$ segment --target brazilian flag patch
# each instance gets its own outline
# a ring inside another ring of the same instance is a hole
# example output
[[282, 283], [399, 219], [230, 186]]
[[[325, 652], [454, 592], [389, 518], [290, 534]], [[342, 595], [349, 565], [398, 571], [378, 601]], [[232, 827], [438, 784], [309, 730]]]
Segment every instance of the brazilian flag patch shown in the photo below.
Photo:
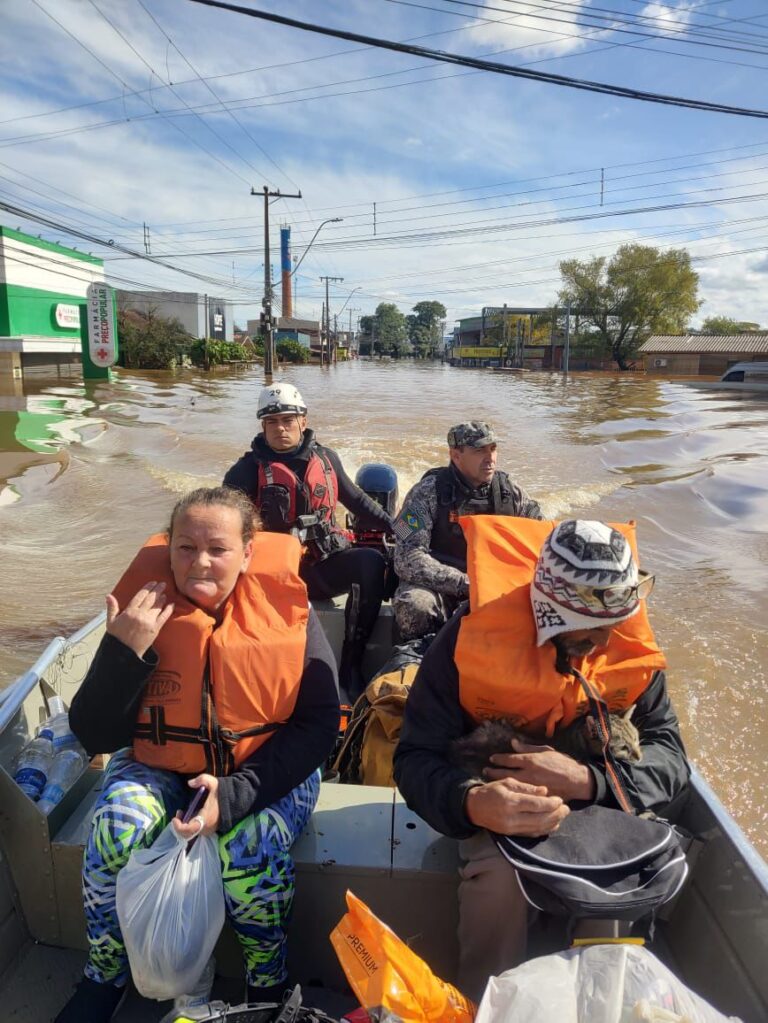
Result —
[[414, 512], [404, 510], [395, 522], [394, 527], [395, 534], [398, 539], [405, 540], [409, 538], [412, 533], [417, 532], [424, 529], [424, 524], [422, 519]]

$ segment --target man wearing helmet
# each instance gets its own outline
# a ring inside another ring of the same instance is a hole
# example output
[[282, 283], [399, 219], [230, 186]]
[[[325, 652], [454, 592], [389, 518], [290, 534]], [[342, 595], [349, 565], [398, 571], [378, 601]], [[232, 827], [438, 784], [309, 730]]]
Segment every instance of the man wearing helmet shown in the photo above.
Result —
[[455, 425], [448, 432], [449, 466], [429, 470], [407, 495], [395, 524], [396, 545], [394, 563], [400, 583], [392, 602], [401, 638], [410, 640], [438, 630], [468, 593], [468, 578], [466, 572], [466, 544], [459, 520], [460, 516], [484, 514], [510, 515], [541, 519], [540, 506], [504, 472], [496, 470], [497, 448], [494, 432], [487, 423], [473, 421]]
[[376, 622], [384, 590], [385, 562], [380, 552], [369, 548], [353, 548], [346, 534], [336, 525], [335, 512], [339, 498], [350, 512], [377, 520], [388, 533], [393, 525], [389, 514], [349, 479], [336, 452], [317, 443], [313, 430], [307, 428], [307, 407], [299, 391], [288, 383], [277, 383], [260, 390], [257, 412], [263, 431], [254, 438], [250, 449], [227, 471], [223, 484], [246, 492], [259, 510], [266, 530], [285, 533], [298, 527], [297, 519], [310, 515], [315, 521], [306, 529], [307, 549], [300, 568], [312, 599], [324, 599], [347, 592], [346, 629], [338, 678], [348, 697], [355, 700], [366, 684], [362, 672], [362, 659], [366, 642]]
[[[525, 958], [528, 910], [510, 865], [488, 834], [538, 837], [553, 833], [570, 812], [591, 804], [669, 816], [682, 802], [690, 773], [676, 717], [666, 689], [664, 657], [654, 639], [644, 606], [654, 578], [638, 570], [633, 526], [612, 526], [596, 521], [572, 520], [559, 523], [482, 516], [465, 520], [469, 557], [471, 605], [455, 615], [428, 649], [410, 693], [394, 764], [394, 778], [408, 805], [440, 833], [460, 840], [459, 929], [460, 963], [459, 987], [470, 997], [479, 997], [489, 976], [499, 974]], [[576, 758], [556, 750], [562, 732], [590, 734], [593, 724], [630, 712], [639, 737], [639, 759], [620, 761], [600, 743]], [[455, 751], [483, 720], [511, 720], [526, 738], [506, 740], [506, 751], [492, 755], [479, 776], [456, 761]]]

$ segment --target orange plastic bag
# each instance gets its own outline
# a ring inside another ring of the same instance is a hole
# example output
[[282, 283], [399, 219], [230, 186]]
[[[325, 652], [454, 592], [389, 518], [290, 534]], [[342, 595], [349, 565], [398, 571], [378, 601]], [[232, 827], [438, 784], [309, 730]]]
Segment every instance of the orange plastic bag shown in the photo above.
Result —
[[435, 976], [424, 961], [413, 952], [352, 893], [346, 891], [348, 912], [330, 934], [331, 941], [348, 980], [359, 1001], [376, 1023], [393, 1023], [397, 1020], [407, 1023], [469, 1023], [475, 1018], [476, 1006], [456, 989]]

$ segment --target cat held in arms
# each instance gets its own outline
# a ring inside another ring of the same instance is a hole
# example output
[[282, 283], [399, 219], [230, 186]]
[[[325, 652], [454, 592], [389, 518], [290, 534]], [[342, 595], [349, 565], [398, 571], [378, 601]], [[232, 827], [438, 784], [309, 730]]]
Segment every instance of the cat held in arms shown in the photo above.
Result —
[[[496, 754], [514, 753], [513, 740], [550, 746], [562, 753], [580, 761], [602, 756], [603, 750], [592, 715], [586, 715], [565, 728], [557, 730], [550, 738], [523, 732], [506, 719], [485, 720], [471, 732], [450, 743], [449, 760], [479, 779], [483, 779], [484, 768], [491, 767], [490, 757]], [[610, 732], [609, 749], [618, 760], [639, 762], [642, 758], [639, 732], [631, 720], [634, 705], [623, 712], [609, 715]]]

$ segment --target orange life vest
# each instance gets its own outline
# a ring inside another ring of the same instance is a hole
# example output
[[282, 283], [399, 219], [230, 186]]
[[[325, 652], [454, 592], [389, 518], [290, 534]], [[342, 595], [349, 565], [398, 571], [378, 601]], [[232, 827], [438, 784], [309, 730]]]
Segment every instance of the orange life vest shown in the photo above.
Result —
[[[470, 582], [470, 612], [461, 623], [454, 657], [459, 671], [460, 704], [475, 721], [491, 718], [506, 718], [525, 731], [551, 736], [557, 726], [566, 726], [589, 709], [587, 699], [578, 680], [558, 674], [554, 666], [556, 653], [551, 643], [536, 647], [536, 629], [530, 599], [530, 586], [538, 555], [555, 522], [503, 516], [473, 516], [460, 518], [468, 543], [468, 571]], [[653, 637], [643, 601], [639, 612], [614, 628], [607, 646], [573, 662], [575, 667], [591, 682], [611, 712], [628, 709], [647, 688], [655, 671], [667, 665]], [[634, 524], [611, 524], [625, 535], [637, 559]]]
[[152, 645], [160, 661], [146, 684], [132, 743], [136, 759], [151, 766], [188, 774], [206, 772], [224, 776], [251, 754], [293, 713], [303, 671], [308, 615], [307, 589], [297, 573], [301, 549], [296, 538], [269, 533], [255, 534], [251, 562], [225, 604], [221, 623], [177, 592], [171, 571], [167, 536], [158, 534], [148, 539], [113, 591], [121, 610], [144, 584], [151, 581], [165, 581], [167, 599], [175, 604], [174, 612]]

